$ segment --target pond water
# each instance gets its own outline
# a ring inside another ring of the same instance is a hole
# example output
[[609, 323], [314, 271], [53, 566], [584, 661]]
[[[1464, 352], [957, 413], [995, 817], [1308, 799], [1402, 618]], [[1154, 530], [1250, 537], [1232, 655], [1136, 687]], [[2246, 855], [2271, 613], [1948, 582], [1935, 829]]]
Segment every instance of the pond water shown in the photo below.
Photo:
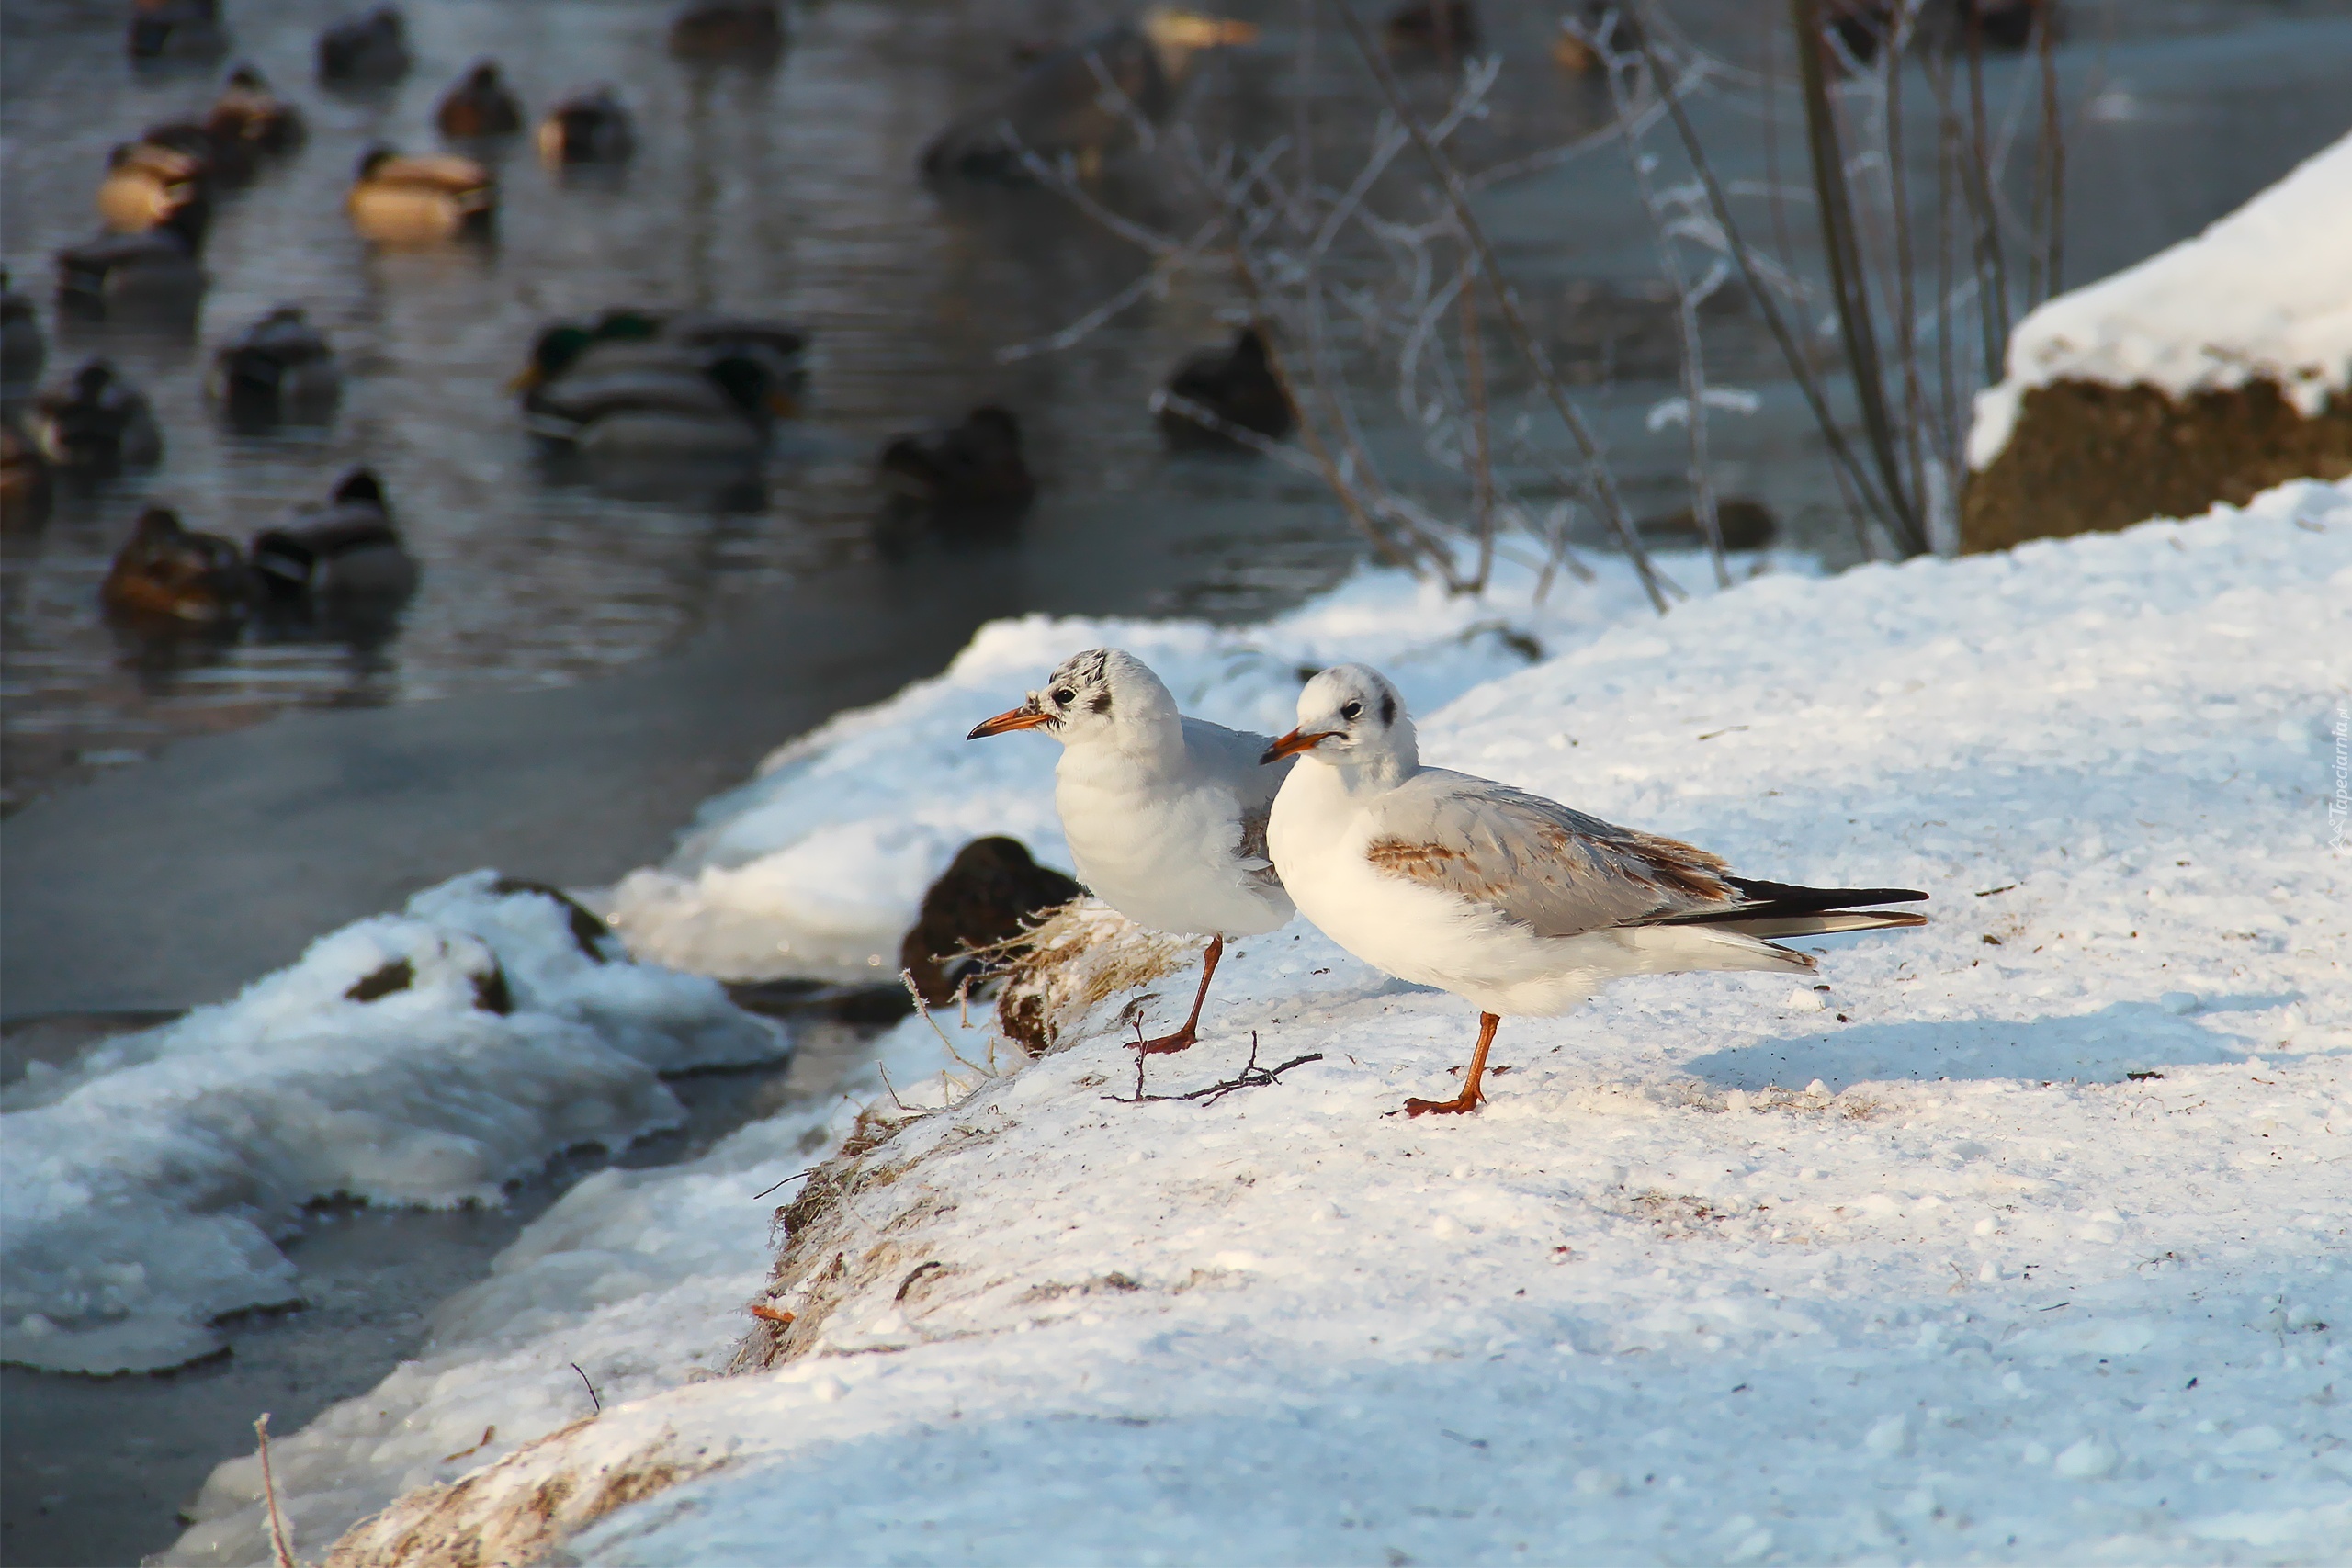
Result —
[[[333, 93], [311, 82], [311, 40], [326, 11], [294, 0], [232, 0], [232, 58], [256, 62], [309, 118], [308, 146], [223, 201], [205, 258], [212, 283], [192, 335], [58, 321], [46, 309], [50, 254], [95, 229], [92, 193], [107, 148], [144, 126], [202, 110], [220, 67], [134, 71], [123, 58], [119, 9], [71, 0], [6, 0], [0, 248], [20, 286], [44, 303], [52, 380], [92, 354], [109, 355], [155, 401], [167, 438], [161, 468], [62, 502], [41, 534], [8, 542], [1, 607], [6, 807], [178, 735], [249, 724], [288, 705], [407, 703], [461, 689], [571, 682], [659, 650], [779, 579], [876, 570], [884, 549], [870, 457], [888, 434], [995, 400], [1020, 412], [1045, 490], [1023, 536], [1004, 546], [1040, 563], [1072, 532], [1133, 536], [1136, 555], [1093, 553], [1103, 604], [1235, 616], [1264, 614], [1334, 576], [1358, 547], [1319, 485], [1273, 465], [1169, 455], [1145, 410], [1149, 391], [1183, 353], [1222, 338], [1234, 300], [1223, 278], [1189, 275], [1068, 351], [1000, 364], [997, 351], [1057, 330], [1135, 276], [1141, 254], [1048, 192], [941, 194], [916, 178], [915, 154], [944, 117], [1010, 78], [1010, 40], [1075, 37], [1114, 12], [1096, 5], [837, 0], [795, 12], [796, 44], [773, 71], [689, 69], [664, 52], [667, 0], [421, 0], [405, 7], [416, 65], [392, 87]], [[2345, 128], [2328, 77], [2352, 49], [2343, 4], [2119, 0], [2069, 7], [2062, 65], [2079, 121], [2071, 151], [2070, 273], [2092, 276], [2195, 230]], [[760, 483], [614, 496], [544, 465], [504, 389], [542, 321], [620, 301], [724, 307], [800, 322], [816, 342], [808, 417], [787, 431]], [[227, 648], [157, 645], [112, 634], [96, 613], [96, 585], [144, 500], [168, 501], [193, 525], [243, 539], [361, 461], [380, 470], [425, 578], [392, 640], [367, 648], [249, 635]], [[1610, 154], [1514, 183], [1486, 197], [1487, 216], [1531, 305], [1587, 396], [1637, 511], [1681, 506], [1679, 443], [1642, 424], [1672, 373], [1603, 302], [1640, 292], [1657, 266], [1620, 158]], [[529, 109], [589, 83], [616, 82], [641, 126], [637, 159], [611, 178], [555, 177], [518, 146], [498, 160], [502, 209], [493, 244], [388, 253], [354, 235], [340, 205], [359, 152], [376, 141], [430, 151], [437, 97], [480, 56], [498, 58]], [[300, 303], [333, 338], [349, 379], [338, 414], [325, 429], [250, 435], [228, 430], [200, 391], [211, 349], [277, 303]], [[1853, 551], [1813, 438], [1752, 322], [1729, 321], [1724, 367], [1764, 392], [1764, 412], [1718, 434], [1723, 489], [1769, 501], [1793, 536], [1842, 560]], [[1608, 117], [1606, 96], [1545, 58], [1553, 6], [1488, 4], [1487, 37], [1507, 57], [1488, 116], [1462, 143], [1471, 167], [1566, 141]], [[1216, 128], [1259, 139], [1283, 121], [1287, 5], [1232, 6], [1269, 24], [1263, 47], [1215, 57], [1193, 85]], [[1753, 8], [1708, 0], [1676, 9], [1711, 48], [1752, 62], [1765, 37]], [[1726, 179], [1761, 174], [1754, 124], [1700, 113]], [[1335, 119], [1374, 100], [1327, 25], [1322, 45]], [[1157, 207], [1149, 169], [1122, 173], [1111, 197], [1147, 214]]]

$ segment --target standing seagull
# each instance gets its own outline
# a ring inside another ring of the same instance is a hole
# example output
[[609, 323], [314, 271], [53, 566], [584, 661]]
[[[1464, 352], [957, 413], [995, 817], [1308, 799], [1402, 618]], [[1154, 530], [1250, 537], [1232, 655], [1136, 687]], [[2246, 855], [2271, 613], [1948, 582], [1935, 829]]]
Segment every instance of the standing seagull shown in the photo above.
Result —
[[1925, 924], [1923, 915], [1855, 908], [1927, 897], [1906, 889], [1817, 889], [1733, 877], [1721, 858], [1679, 840], [1621, 828], [1498, 782], [1419, 765], [1415, 728], [1393, 683], [1370, 667], [1346, 664], [1321, 671], [1300, 694], [1297, 727], [1264, 750], [1264, 761], [1306, 756], [1282, 787], [1270, 818], [1270, 852], [1288, 891], [1314, 923], [1355, 956], [1396, 976], [1452, 992], [1481, 1009], [1480, 1032], [1461, 1092], [1451, 1100], [1407, 1100], [1408, 1114], [1471, 1112], [1481, 1102], [1480, 1080], [1500, 1016], [1554, 1016], [1571, 1010], [1610, 980], [1630, 975], [1724, 970], [1812, 972], [1815, 958], [1760, 939]]
[[1181, 1051], [1194, 1043], [1200, 1010], [1227, 939], [1270, 932], [1290, 920], [1295, 909], [1266, 854], [1268, 817], [1289, 766], [1268, 770], [1268, 739], [1180, 715], [1172, 694], [1148, 666], [1122, 649], [1089, 649], [1067, 659], [1023, 705], [975, 726], [968, 739], [1044, 727], [1066, 748], [1057, 768], [1056, 804], [1080, 878], [1091, 891], [1129, 919], [1159, 931], [1211, 934], [1192, 1012], [1179, 1031], [1137, 1044], [1147, 1055]]

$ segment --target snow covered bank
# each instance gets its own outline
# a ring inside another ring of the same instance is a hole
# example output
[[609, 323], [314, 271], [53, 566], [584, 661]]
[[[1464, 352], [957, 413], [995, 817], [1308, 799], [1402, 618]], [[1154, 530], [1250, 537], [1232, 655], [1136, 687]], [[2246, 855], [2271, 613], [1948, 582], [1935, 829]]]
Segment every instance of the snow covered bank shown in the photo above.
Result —
[[[423, 1361], [286, 1444], [300, 1551], [395, 1483], [442, 1480], [346, 1539], [336, 1562], [527, 1560], [559, 1543], [585, 1562], [1641, 1561], [2337, 1562], [2352, 1517], [2342, 1340], [2352, 1315], [2352, 861], [2328, 848], [2334, 728], [2352, 683], [2352, 487], [2299, 486], [2193, 522], [1806, 581], [1780, 577], [1602, 635], [1426, 718], [1424, 753], [1708, 845], [1758, 875], [1910, 883], [1934, 894], [1928, 930], [1825, 941], [1824, 991], [1730, 976], [1626, 983], [1570, 1019], [1507, 1024], [1486, 1111], [1436, 1126], [1381, 1115], [1465, 1059], [1469, 1010], [1371, 975], [1302, 926], [1243, 944], [1220, 979], [1203, 1047], [1149, 1068], [1151, 1092], [1204, 1089], [1243, 1065], [1317, 1058], [1216, 1100], [1130, 1102], [1132, 1057], [1099, 1032], [768, 1197], [758, 1195], [850, 1130], [851, 1121], [751, 1127], [697, 1168], [599, 1179], [541, 1222]], [[252, 1465], [225, 1466], [175, 1562], [262, 1562]], [[805, 1348], [770, 1371], [718, 1379], [754, 1292]], [[786, 1276], [768, 1295], [759, 1258], [772, 1205], [797, 1204]], [[917, 1019], [888, 1038], [899, 1096], [936, 1041]], [[607, 1398], [593, 1422], [567, 1363], [578, 1359]]]
[[0, 1222], [6, 1225], [8, 1266], [0, 1288], [0, 1345], [12, 1363], [96, 1373], [173, 1367], [220, 1348], [212, 1320], [232, 1310], [285, 1303], [295, 1296], [293, 1268], [272, 1243], [308, 1201], [336, 1196], [418, 1206], [497, 1201], [502, 1185], [569, 1146], [619, 1145], [681, 1119], [658, 1071], [770, 1059], [785, 1049], [778, 1029], [731, 1006], [715, 982], [626, 961], [584, 912], [482, 871], [418, 894], [403, 915], [370, 918], [319, 939], [297, 964], [169, 1025], [105, 1043], [63, 1071], [40, 1063], [0, 1100]]
[[2052, 299], [2018, 322], [2009, 340], [2005, 380], [1979, 395], [1969, 446], [1970, 467], [1980, 471], [1991, 466], [2009, 441], [2024, 391], [2066, 379], [2155, 387], [2176, 399], [2266, 378], [2278, 385], [2300, 413], [2316, 415], [2333, 395], [2352, 389], [2352, 135], [2346, 136], [2202, 232], [2112, 276]]
[[[1132, 649], [1161, 674], [1187, 713], [1272, 734], [1289, 728], [1300, 671], [1350, 658], [1379, 661], [1416, 704], [1431, 710], [1475, 685], [1587, 641], [1620, 619], [1652, 616], [1636, 579], [1617, 558], [1594, 561], [1592, 581], [1561, 577], [1536, 604], [1534, 573], [1506, 566], [1486, 599], [1454, 598], [1396, 570], [1367, 570], [1335, 592], [1267, 625], [1228, 628], [1198, 622], [1032, 617], [987, 626], [940, 677], [914, 684], [888, 702], [841, 716], [769, 756], [754, 781], [707, 804], [670, 863], [631, 874], [609, 894], [614, 922], [634, 952], [667, 965], [738, 980], [796, 975], [834, 979], [887, 977], [927, 888], [967, 840], [997, 832], [1021, 839], [1044, 864], [1069, 865], [1050, 794], [1058, 747], [1036, 736], [971, 744], [964, 738], [972, 724], [1013, 704], [1066, 655], [1092, 645]], [[1702, 555], [1660, 555], [1661, 568], [1696, 594], [1713, 586]], [[1809, 557], [1778, 554], [1738, 559], [1738, 571], [1812, 572]]]
[[1964, 525], [1970, 548], [2001, 548], [2021, 538], [2120, 526], [2144, 514], [2143, 501], [2201, 505], [2219, 496], [2237, 500], [2295, 475], [2339, 476], [2352, 468], [2352, 139], [2346, 136], [2199, 234], [2114, 276], [2050, 299], [2018, 323], [2008, 343], [2006, 378], [1978, 395], [1967, 457], [1973, 474]]

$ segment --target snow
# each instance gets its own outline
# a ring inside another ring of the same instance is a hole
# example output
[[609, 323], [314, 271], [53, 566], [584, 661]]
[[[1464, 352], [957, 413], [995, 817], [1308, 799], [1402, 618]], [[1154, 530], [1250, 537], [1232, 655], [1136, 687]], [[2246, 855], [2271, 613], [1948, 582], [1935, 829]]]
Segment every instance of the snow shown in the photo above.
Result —
[[[1011, 833], [1046, 864], [1070, 864], [1051, 795], [1059, 748], [1040, 735], [967, 742], [972, 725], [1010, 706], [1067, 655], [1092, 646], [1122, 646], [1154, 667], [1189, 714], [1270, 734], [1289, 728], [1299, 671], [1353, 657], [1380, 661], [1413, 702], [1434, 708], [1472, 686], [1589, 639], [1616, 621], [1651, 614], [1632, 570], [1614, 558], [1593, 563], [1591, 582], [1564, 577], [1544, 586], [1535, 572], [1505, 563], [1487, 597], [1452, 596], [1397, 570], [1366, 569], [1335, 592], [1267, 625], [1230, 628], [1200, 622], [1032, 617], [988, 625], [941, 676], [910, 686], [886, 703], [842, 716], [770, 755], [752, 782], [707, 804], [669, 863], [628, 874], [604, 899], [631, 951], [673, 967], [740, 980], [797, 976], [834, 980], [888, 977], [926, 890], [967, 841], [988, 833]], [[1700, 554], [1658, 555], [1668, 579], [1698, 594], [1712, 591], [1711, 570]], [[1772, 554], [1737, 558], [1740, 572], [1812, 573], [1810, 557]]]
[[2097, 283], [2054, 297], [2029, 314], [2010, 334], [2004, 381], [1978, 394], [1967, 456], [1972, 469], [1985, 470], [2006, 447], [2028, 389], [2066, 379], [2154, 387], [2178, 400], [2199, 391], [2236, 389], [2256, 379], [2269, 379], [2307, 417], [2352, 385], [2352, 135], [2347, 135], [2200, 233]]
[[[560, 1511], [567, 1560], [608, 1564], [744, 1562], [2340, 1562], [2352, 1508], [2343, 1340], [2352, 1318], [2352, 888], [2327, 814], [2352, 664], [2352, 486], [2298, 483], [2199, 519], [1811, 581], [1776, 574], [1675, 611], [1563, 638], [1555, 658], [1462, 692], [1421, 719], [1423, 755], [1725, 852], [1745, 874], [1925, 887], [1930, 927], [1822, 940], [1822, 987], [1724, 975], [1626, 981], [1567, 1019], [1506, 1021], [1480, 1115], [1417, 1122], [1384, 1115], [1465, 1061], [1475, 1021], [1464, 1004], [1369, 972], [1301, 922], [1228, 953], [1195, 1050], [1148, 1065], [1146, 1089], [1170, 1095], [1308, 1056], [1221, 1099], [1128, 1101], [1136, 1076], [1108, 1003], [1041, 1061], [988, 1060], [985, 1020], [909, 1019], [850, 1098], [944, 1107], [851, 1161], [832, 1208], [803, 1215], [786, 1279], [768, 1280], [770, 1209], [856, 1123], [848, 1100], [751, 1126], [694, 1166], [595, 1178], [526, 1233], [489, 1282], [442, 1309], [426, 1356], [273, 1449], [302, 1556], [400, 1489], [443, 1481], [345, 1539], [338, 1562], [426, 1561], [443, 1527], [477, 1531], [489, 1561]], [[835, 728], [838, 750], [909, 754], [1009, 701], [1067, 642], [1031, 631], [1035, 650], [983, 694], [909, 700]], [[262, 1562], [254, 1464], [219, 1472], [171, 1562]], [[798, 1314], [813, 1349], [772, 1370], [720, 1377], [754, 1299]], [[1358, 657], [1404, 639], [1370, 612], [1317, 651]], [[976, 1066], [912, 1089], [946, 1055], [934, 1023]], [[1175, 977], [1150, 1010], [1171, 1018], [1188, 994]], [[592, 1420], [574, 1360], [605, 1397]]]
[[[716, 983], [616, 958], [602, 936], [575, 934], [566, 908], [535, 892], [499, 893], [497, 874], [483, 870], [416, 895], [403, 915], [368, 918], [319, 939], [295, 964], [169, 1025], [106, 1042], [65, 1070], [39, 1064], [0, 1100], [0, 1213], [10, 1262], [0, 1289], [0, 1341], [10, 1362], [92, 1374], [167, 1368], [216, 1352], [224, 1342], [209, 1325], [223, 1314], [294, 1300], [294, 1269], [274, 1244], [311, 1200], [335, 1197], [430, 1207], [499, 1201], [503, 1185], [573, 1145], [617, 1146], [682, 1119], [659, 1071], [773, 1058], [785, 1048], [775, 1026], [734, 1009]], [[347, 995], [371, 976], [386, 987], [408, 982], [364, 1002]]]

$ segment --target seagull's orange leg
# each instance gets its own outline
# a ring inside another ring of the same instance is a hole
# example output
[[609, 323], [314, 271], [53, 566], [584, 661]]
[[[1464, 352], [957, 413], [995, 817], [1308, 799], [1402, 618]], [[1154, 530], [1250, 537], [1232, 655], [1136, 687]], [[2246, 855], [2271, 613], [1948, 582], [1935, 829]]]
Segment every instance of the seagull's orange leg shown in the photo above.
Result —
[[1138, 1040], [1134, 1047], [1145, 1054], [1168, 1054], [1185, 1050], [1196, 1043], [1196, 1028], [1206, 993], [1223, 952], [1222, 936], [1213, 937], [1204, 953], [1202, 976], [1189, 1017], [1182, 1027], [1170, 1034], [1148, 1041]]
[[1499, 1022], [1498, 1014], [1482, 1012], [1480, 1016], [1480, 1033], [1460, 1093], [1452, 1100], [1433, 1101], [1418, 1098], [1409, 1098], [1403, 1108], [1409, 1118], [1428, 1113], [1467, 1113], [1475, 1111], [1482, 1101], [1480, 1083], [1493, 1039]]

